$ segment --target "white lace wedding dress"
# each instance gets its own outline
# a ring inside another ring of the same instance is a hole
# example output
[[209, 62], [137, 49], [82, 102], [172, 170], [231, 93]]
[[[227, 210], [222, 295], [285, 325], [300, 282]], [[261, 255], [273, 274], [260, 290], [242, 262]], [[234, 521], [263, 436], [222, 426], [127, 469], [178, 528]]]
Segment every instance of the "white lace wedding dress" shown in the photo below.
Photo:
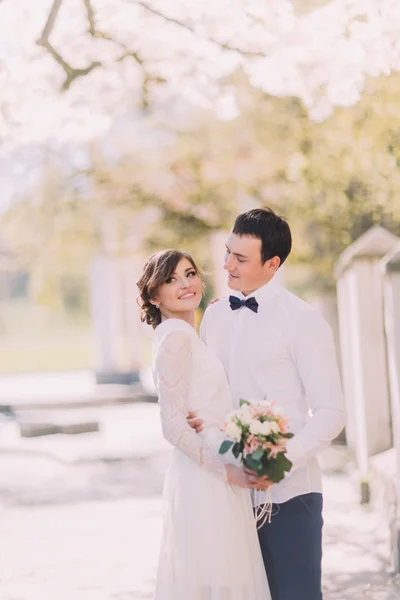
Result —
[[[231, 486], [227, 483], [225, 463], [217, 451], [224, 436], [220, 429], [226, 414], [231, 408], [230, 391], [223, 366], [209, 348], [204, 345], [190, 325], [180, 319], [167, 319], [156, 328], [153, 355], [153, 373], [159, 397], [163, 434], [174, 446], [171, 463], [167, 472], [164, 489], [164, 525], [156, 587], [155, 600], [271, 600], [254, 520], [249, 490]], [[186, 423], [187, 410], [195, 411], [204, 422], [204, 431], [199, 435]]]

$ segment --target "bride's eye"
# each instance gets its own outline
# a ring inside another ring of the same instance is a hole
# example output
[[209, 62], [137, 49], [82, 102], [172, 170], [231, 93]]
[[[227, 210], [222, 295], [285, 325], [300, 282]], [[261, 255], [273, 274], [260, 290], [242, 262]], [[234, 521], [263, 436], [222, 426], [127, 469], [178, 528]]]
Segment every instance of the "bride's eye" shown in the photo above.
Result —
[[194, 271], [190, 271], [188, 274], [188, 276], [191, 276], [192, 277], [197, 275], [197, 272], [193, 270]]
[[175, 279], [175, 277], [171, 277], [173, 276], [170, 277], [164, 282], [168, 284], [173, 282]]

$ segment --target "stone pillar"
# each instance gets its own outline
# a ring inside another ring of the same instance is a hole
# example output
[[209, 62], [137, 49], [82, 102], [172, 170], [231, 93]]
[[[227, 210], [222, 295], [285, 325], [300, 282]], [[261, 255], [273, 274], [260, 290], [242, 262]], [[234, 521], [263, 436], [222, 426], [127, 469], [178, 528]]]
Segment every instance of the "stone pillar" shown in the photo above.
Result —
[[140, 320], [140, 310], [136, 302], [137, 291], [136, 284], [143, 262], [136, 256], [111, 257], [102, 255], [98, 255], [93, 261], [90, 269], [91, 289], [91, 310], [93, 331], [95, 342], [95, 366], [97, 383], [112, 383], [131, 384], [139, 381], [139, 373], [142, 366], [142, 355], [141, 340], [143, 333]]
[[149, 228], [158, 217], [158, 211], [150, 207], [129, 216], [129, 221], [121, 235], [115, 216], [111, 210], [103, 215], [101, 225], [104, 252], [93, 259], [90, 271], [91, 287], [91, 311], [96, 350], [95, 363], [97, 383], [114, 383], [129, 384], [138, 382], [141, 369], [143, 365], [143, 344], [144, 330], [140, 321], [140, 310], [136, 302], [137, 291], [136, 282], [140, 276], [145, 261], [142, 252], [143, 240]]
[[141, 342], [143, 334], [143, 327], [140, 320], [140, 309], [136, 301], [138, 291], [135, 283], [139, 279], [144, 262], [141, 256], [137, 254], [120, 258], [120, 266], [124, 304], [123, 309], [124, 319], [123, 323], [128, 370], [132, 373], [138, 373], [143, 365], [143, 351]]
[[369, 457], [389, 449], [392, 444], [388, 375], [386, 361], [386, 343], [383, 322], [383, 306], [382, 301], [383, 287], [380, 260], [400, 242], [398, 238], [380, 226], [374, 226], [349, 247], [342, 255], [337, 265], [339, 324], [341, 347], [341, 359], [347, 418], [346, 428], [348, 444], [355, 456], [362, 484], [362, 500], [368, 500], [368, 483]]
[[138, 368], [136, 363], [130, 364], [129, 355], [127, 350], [126, 319], [126, 304], [125, 297], [123, 263], [121, 259], [109, 256], [99, 255], [93, 260], [90, 271], [91, 289], [91, 310], [93, 331], [95, 343], [95, 365], [97, 383], [132, 383], [138, 381]]
[[384, 317], [387, 346], [387, 358], [389, 374], [391, 409], [393, 437], [396, 459], [396, 496], [395, 509], [391, 525], [392, 539], [392, 547], [396, 568], [400, 573], [400, 245], [399, 248], [383, 259], [382, 266], [384, 277]]

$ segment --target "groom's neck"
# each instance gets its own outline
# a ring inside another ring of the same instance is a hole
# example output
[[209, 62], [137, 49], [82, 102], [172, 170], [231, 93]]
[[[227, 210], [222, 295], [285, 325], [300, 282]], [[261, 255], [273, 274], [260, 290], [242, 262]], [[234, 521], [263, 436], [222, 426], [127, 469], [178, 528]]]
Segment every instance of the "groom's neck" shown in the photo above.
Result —
[[240, 290], [241, 293], [246, 297], [253, 293], [259, 289], [263, 287], [269, 283], [273, 280], [273, 277], [271, 277], [264, 281], [258, 282], [260, 283], [256, 286], [258, 287], [252, 287], [252, 289]]

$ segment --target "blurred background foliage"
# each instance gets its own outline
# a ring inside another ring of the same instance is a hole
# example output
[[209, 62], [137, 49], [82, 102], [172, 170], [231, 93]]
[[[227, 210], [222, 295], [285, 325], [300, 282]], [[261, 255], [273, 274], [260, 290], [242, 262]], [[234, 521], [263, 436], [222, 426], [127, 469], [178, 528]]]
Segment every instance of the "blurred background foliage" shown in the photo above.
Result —
[[180, 126], [153, 124], [166, 136], [162, 144], [142, 145], [137, 139], [130, 149], [128, 141], [115, 139], [112, 158], [101, 141], [86, 148], [87, 166], [78, 170], [60, 155], [49, 150], [43, 171], [43, 178], [35, 192], [15, 203], [1, 217], [2, 241], [16, 257], [21, 269], [29, 273], [29, 292], [34, 299], [53, 308], [86, 313], [87, 309], [87, 276], [90, 260], [95, 252], [130, 252], [129, 231], [131, 220], [145, 209], [152, 210], [141, 245], [146, 253], [164, 247], [185, 247], [207, 264], [207, 239], [211, 231], [229, 229], [235, 214], [251, 205], [269, 206], [288, 218], [293, 229], [295, 242], [290, 263], [294, 284], [304, 292], [311, 288], [313, 293], [331, 291], [334, 285], [333, 267], [341, 251], [376, 222], [400, 235], [400, 135], [400, 74], [369, 80], [360, 102], [352, 108], [336, 108], [332, 117], [321, 123], [311, 122], [301, 101], [295, 98], [273, 97], [251, 87], [243, 73], [238, 72], [223, 84], [235, 89], [238, 115], [230, 120], [219, 120], [210, 112], [198, 110], [190, 113]]

